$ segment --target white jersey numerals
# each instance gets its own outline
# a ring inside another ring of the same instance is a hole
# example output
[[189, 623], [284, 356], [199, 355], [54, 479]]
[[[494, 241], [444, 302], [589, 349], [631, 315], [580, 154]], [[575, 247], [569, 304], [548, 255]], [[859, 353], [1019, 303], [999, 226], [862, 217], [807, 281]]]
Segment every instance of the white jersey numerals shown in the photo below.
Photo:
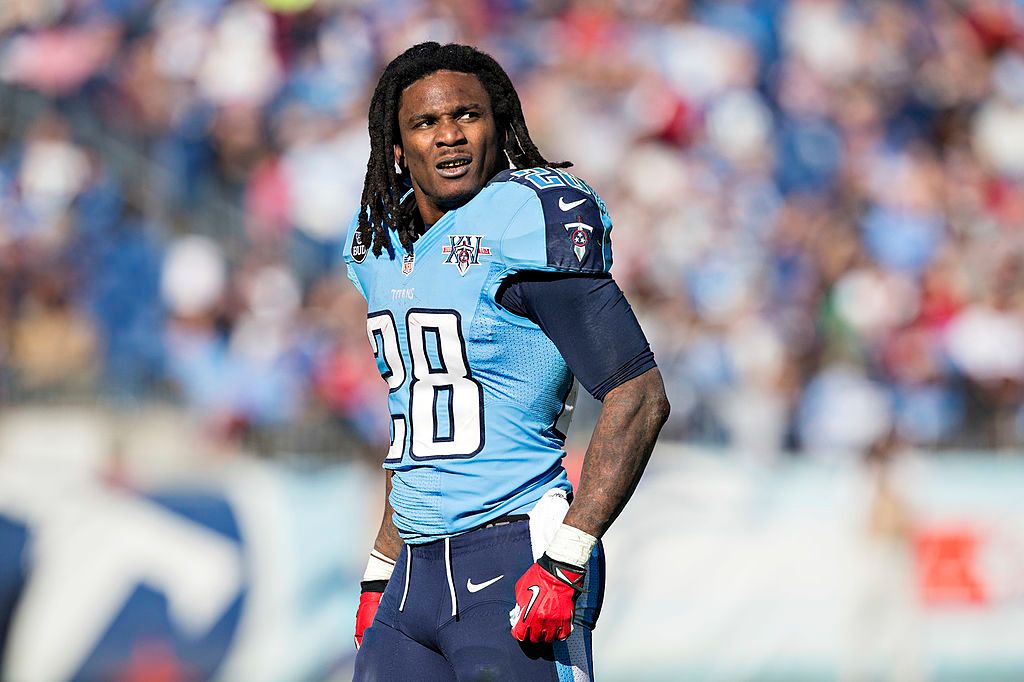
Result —
[[[469, 457], [479, 452], [483, 445], [483, 397], [481, 385], [473, 378], [469, 367], [459, 312], [452, 310], [410, 309], [406, 318], [406, 341], [411, 364], [408, 407], [412, 459], [452, 458]], [[397, 328], [390, 312], [385, 311], [368, 316], [367, 331], [370, 342], [391, 392], [398, 390], [406, 380], [406, 369], [400, 348]], [[392, 413], [392, 442], [386, 460], [400, 460], [405, 446], [407, 423], [405, 415]]]
[[399, 348], [395, 320], [389, 311], [368, 316], [367, 323], [367, 333], [375, 358], [380, 360], [382, 353], [386, 369], [382, 375], [388, 385], [390, 393], [398, 390], [405, 381], [406, 373]]
[[[412, 381], [410, 385], [410, 409], [412, 428], [412, 453], [414, 457], [448, 457], [469, 456], [479, 451], [482, 438], [482, 390], [480, 385], [471, 378], [458, 314], [453, 311], [440, 312], [411, 309], [407, 317], [407, 326], [410, 355], [412, 359]], [[440, 366], [432, 366], [426, 349], [433, 339]]]

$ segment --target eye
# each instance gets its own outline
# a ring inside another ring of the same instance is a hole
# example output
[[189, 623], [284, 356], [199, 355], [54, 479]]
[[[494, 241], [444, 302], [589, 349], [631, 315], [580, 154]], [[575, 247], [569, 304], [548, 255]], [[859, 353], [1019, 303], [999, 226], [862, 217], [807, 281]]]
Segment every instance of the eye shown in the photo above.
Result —
[[463, 113], [460, 117], [461, 120], [474, 120], [480, 117], [479, 113], [475, 111], [468, 111]]

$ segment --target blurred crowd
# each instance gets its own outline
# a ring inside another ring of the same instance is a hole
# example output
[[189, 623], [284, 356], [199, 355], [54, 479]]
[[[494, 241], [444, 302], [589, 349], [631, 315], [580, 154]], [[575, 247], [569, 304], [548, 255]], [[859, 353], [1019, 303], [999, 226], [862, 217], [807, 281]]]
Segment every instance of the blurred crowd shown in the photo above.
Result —
[[[359, 197], [368, 149], [365, 110], [382, 65], [409, 45], [426, 39], [472, 43], [496, 56], [516, 82], [533, 136], [547, 158], [574, 161], [574, 171], [600, 191], [615, 220], [613, 273], [630, 298], [653, 345], [673, 403], [670, 437], [736, 446], [756, 457], [787, 450], [834, 451], [862, 448], [884, 434], [927, 448], [1016, 448], [1024, 441], [1024, 4], [1018, 0], [563, 0], [45, 0], [13, 0], [0, 7], [0, 142], [0, 404], [101, 394], [117, 405], [164, 399], [179, 402], [219, 433], [308, 429], [331, 424], [367, 444], [387, 441], [384, 394], [366, 345], [362, 302], [341, 274], [340, 246]], [[30, 94], [48, 103], [25, 120], [16, 109]], [[212, 206], [228, 206], [209, 229], [196, 230]]]

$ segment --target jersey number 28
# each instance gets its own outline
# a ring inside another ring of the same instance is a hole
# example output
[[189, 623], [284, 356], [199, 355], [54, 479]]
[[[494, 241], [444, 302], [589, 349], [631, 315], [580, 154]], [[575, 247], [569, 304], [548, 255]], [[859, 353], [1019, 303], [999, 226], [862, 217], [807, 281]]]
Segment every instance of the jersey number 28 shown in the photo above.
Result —
[[367, 334], [375, 356], [383, 367], [382, 375], [392, 393], [397, 392], [409, 378], [408, 423], [405, 414], [392, 414], [392, 442], [386, 460], [401, 460], [405, 448], [406, 428], [410, 430], [411, 455], [413, 459], [456, 458], [472, 457], [483, 448], [483, 397], [481, 385], [473, 378], [469, 367], [459, 312], [453, 310], [409, 309], [406, 318], [406, 348], [411, 359], [411, 371], [407, 372], [395, 321], [390, 311], [371, 313], [367, 320]]

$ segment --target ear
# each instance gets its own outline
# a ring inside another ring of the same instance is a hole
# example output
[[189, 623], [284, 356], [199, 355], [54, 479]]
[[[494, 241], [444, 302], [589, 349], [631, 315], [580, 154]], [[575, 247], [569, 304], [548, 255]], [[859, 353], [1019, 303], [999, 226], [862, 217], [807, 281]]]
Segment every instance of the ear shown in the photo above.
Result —
[[394, 160], [394, 166], [396, 174], [402, 174], [405, 169], [405, 161], [402, 148], [400, 144], [393, 144]]

